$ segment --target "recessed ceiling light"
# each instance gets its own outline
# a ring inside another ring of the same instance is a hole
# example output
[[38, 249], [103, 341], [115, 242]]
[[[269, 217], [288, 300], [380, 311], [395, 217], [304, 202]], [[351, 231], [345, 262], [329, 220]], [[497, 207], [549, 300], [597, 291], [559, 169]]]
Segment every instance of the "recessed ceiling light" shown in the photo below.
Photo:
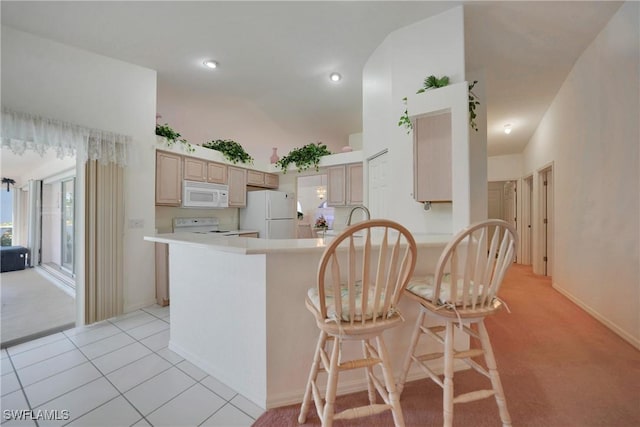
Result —
[[342, 78], [342, 77], [339, 73], [335, 72], [333, 73], [331, 73], [329, 77], [332, 82], [337, 82], [341, 80]]
[[511, 124], [505, 124], [504, 127], [504, 133], [506, 134], [510, 134], [512, 130]]
[[218, 63], [216, 61], [212, 60], [205, 60], [203, 64], [207, 67], [213, 69], [217, 68], [218, 67]]

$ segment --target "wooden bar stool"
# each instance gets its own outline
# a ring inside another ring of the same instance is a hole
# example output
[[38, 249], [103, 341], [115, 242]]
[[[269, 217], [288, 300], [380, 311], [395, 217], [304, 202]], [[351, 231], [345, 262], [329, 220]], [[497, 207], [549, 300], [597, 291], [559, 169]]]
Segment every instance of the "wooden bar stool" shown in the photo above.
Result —
[[[452, 426], [454, 404], [473, 401], [494, 396], [496, 401], [503, 426], [511, 426], [511, 421], [489, 338], [484, 322], [485, 317], [498, 311], [503, 305], [497, 295], [505, 273], [514, 260], [518, 240], [515, 228], [503, 220], [487, 220], [472, 225], [458, 233], [445, 248], [436, 266], [435, 274], [422, 280], [412, 280], [404, 292], [421, 304], [421, 310], [416, 323], [398, 387], [401, 393], [411, 364], [416, 362], [429, 377], [443, 389], [443, 426]], [[454, 396], [454, 360], [461, 360], [476, 371], [490, 379], [491, 389], [479, 390]], [[459, 351], [454, 348], [454, 331], [457, 327], [461, 331], [479, 340], [482, 348]], [[444, 346], [444, 351], [425, 354], [416, 354], [416, 348], [421, 335], [427, 335]], [[434, 372], [426, 362], [444, 358], [444, 378]], [[426, 315], [432, 316], [443, 322], [444, 326], [427, 327], [424, 323]], [[474, 359], [484, 355], [484, 366]], [[477, 330], [472, 329], [472, 325], [477, 325]]]
[[[400, 325], [403, 320], [397, 308], [398, 302], [415, 268], [417, 251], [415, 241], [407, 229], [392, 221], [378, 219], [361, 222], [346, 229], [331, 242], [322, 256], [317, 273], [317, 286], [308, 290], [306, 305], [314, 316], [320, 333], [304, 396], [298, 421], [305, 423], [312, 397], [322, 426], [331, 427], [334, 420], [355, 418], [377, 414], [390, 409], [396, 426], [405, 426], [392, 369], [382, 335], [385, 330]], [[369, 395], [369, 405], [348, 409], [336, 414], [334, 408], [339, 372], [357, 368], [365, 368]], [[343, 361], [341, 355], [342, 342], [361, 341], [363, 357], [355, 360]], [[327, 373], [326, 391], [323, 398], [317, 381], [320, 370]], [[379, 379], [374, 369], [379, 364], [381, 368], [383, 379]], [[376, 404], [376, 390], [381, 395], [384, 404]], [[374, 238], [377, 248], [372, 247]]]

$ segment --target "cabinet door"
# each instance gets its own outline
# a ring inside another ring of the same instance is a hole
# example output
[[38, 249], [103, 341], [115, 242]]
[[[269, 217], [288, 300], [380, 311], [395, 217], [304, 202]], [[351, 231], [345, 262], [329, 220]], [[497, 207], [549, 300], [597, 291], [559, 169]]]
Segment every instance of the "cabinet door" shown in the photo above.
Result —
[[452, 197], [451, 134], [451, 112], [437, 114], [419, 117], [415, 122], [414, 131], [414, 198], [420, 202], [452, 201]]
[[189, 157], [184, 157], [184, 179], [194, 181], [198, 181], [205, 182], [207, 179], [207, 169], [206, 162], [200, 159]]
[[157, 151], [156, 154], [156, 205], [180, 206], [181, 202], [182, 186], [182, 157], [172, 153]]
[[347, 202], [348, 205], [363, 205], [363, 167], [362, 163], [357, 163], [355, 164], [350, 164], [346, 166], [347, 180], [346, 179]]
[[345, 183], [346, 173], [345, 166], [336, 166], [327, 168], [327, 206], [343, 206], [346, 204]]
[[258, 238], [258, 233], [256, 232], [252, 233], [240, 233], [239, 236], [241, 237], [254, 238]]
[[245, 169], [229, 166], [228, 169], [229, 201], [229, 207], [246, 207], [246, 171]]
[[265, 173], [265, 187], [270, 188], [274, 188], [274, 189], [278, 188], [279, 184], [279, 175], [275, 174], [273, 174]]
[[251, 170], [247, 170], [247, 185], [253, 186], [264, 187], [265, 183], [265, 175], [263, 172]]
[[207, 181], [212, 183], [227, 184], [227, 166], [223, 164], [209, 162], [207, 165]]

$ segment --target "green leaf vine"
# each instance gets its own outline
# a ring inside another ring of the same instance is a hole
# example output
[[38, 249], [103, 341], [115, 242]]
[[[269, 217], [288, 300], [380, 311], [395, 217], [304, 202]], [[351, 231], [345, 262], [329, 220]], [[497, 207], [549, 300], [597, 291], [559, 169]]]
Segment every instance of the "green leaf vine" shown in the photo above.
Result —
[[182, 143], [185, 148], [187, 152], [191, 153], [195, 151], [195, 149], [185, 138], [181, 138], [181, 134], [176, 131], [172, 128], [166, 123], [164, 125], [156, 124], [155, 133], [157, 135], [166, 138], [168, 147], [173, 146], [177, 142]]
[[227, 140], [217, 139], [202, 144], [202, 147], [212, 149], [221, 152], [224, 157], [235, 164], [239, 162], [247, 164], [252, 164], [254, 159], [248, 154], [240, 144], [232, 140]]
[[331, 154], [326, 145], [319, 142], [317, 143], [310, 143], [300, 148], [296, 148], [292, 150], [285, 156], [279, 159], [276, 164], [285, 174], [290, 164], [295, 164], [299, 173], [308, 169], [313, 165], [318, 172], [320, 157]]
[[[472, 90], [479, 81], [475, 80], [472, 83], [468, 85], [468, 99], [469, 119], [469, 123], [472, 129], [478, 131], [476, 120], [477, 116], [476, 108], [480, 103], [476, 95]], [[443, 87], [448, 85], [450, 80], [448, 76], [442, 76], [440, 79], [431, 74], [423, 80], [423, 87], [418, 90], [415, 94], [420, 94], [430, 89]], [[402, 99], [405, 108], [404, 113], [399, 119], [398, 126], [403, 127], [407, 130], [407, 134], [409, 134], [413, 128], [413, 126], [408, 113], [407, 102], [407, 96]]]

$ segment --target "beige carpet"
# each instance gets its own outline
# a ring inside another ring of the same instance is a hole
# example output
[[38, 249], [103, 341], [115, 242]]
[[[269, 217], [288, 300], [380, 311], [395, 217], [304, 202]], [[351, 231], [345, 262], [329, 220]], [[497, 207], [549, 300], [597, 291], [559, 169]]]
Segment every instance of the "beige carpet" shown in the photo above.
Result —
[[0, 335], [2, 347], [19, 342], [21, 338], [29, 337], [31, 339], [42, 334], [62, 329], [66, 326], [73, 325], [75, 321], [75, 299], [70, 296], [49, 281], [33, 268], [29, 268], [21, 271], [5, 272], [0, 274], [1, 324]]
[[[530, 267], [515, 265], [508, 272], [500, 293], [511, 309], [511, 315], [504, 310], [486, 321], [497, 361], [513, 426], [548, 427], [640, 427], [640, 352], [552, 288], [549, 278], [532, 274]], [[442, 426], [442, 390], [430, 380], [408, 382], [401, 397], [406, 427]], [[470, 427], [500, 426], [495, 400], [491, 398], [470, 403], [454, 405], [454, 426]], [[299, 404], [268, 411], [255, 422], [254, 427], [298, 426]], [[487, 387], [489, 381], [471, 370], [454, 375], [456, 394]], [[337, 421], [334, 426], [388, 427], [393, 425], [391, 415], [387, 412], [380, 415], [349, 421]], [[339, 410], [368, 403], [366, 391], [339, 397], [336, 402]], [[305, 426], [320, 426], [313, 404]]]

